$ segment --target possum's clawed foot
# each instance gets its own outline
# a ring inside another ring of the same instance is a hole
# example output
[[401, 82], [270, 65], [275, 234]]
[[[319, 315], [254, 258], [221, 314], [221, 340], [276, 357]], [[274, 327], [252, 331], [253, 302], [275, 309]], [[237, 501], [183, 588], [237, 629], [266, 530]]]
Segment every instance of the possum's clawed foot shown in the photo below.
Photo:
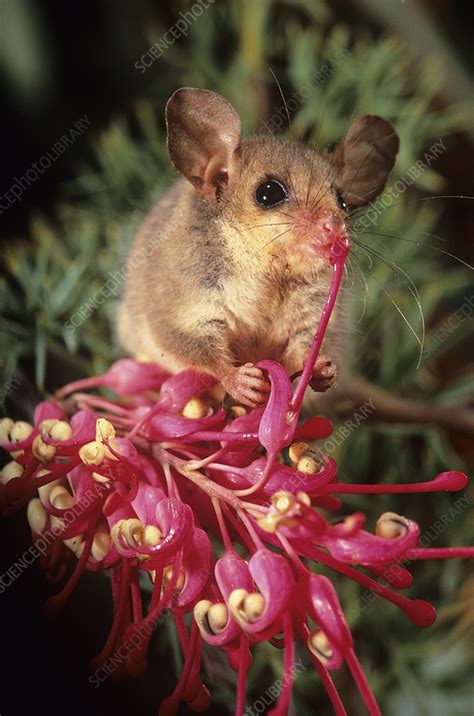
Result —
[[265, 380], [263, 372], [251, 363], [247, 363], [236, 368], [234, 367], [220, 379], [223, 387], [235, 400], [244, 405], [251, 407], [256, 407], [263, 404], [267, 401], [270, 388], [269, 382]]
[[337, 366], [327, 354], [320, 354], [316, 361], [313, 372], [313, 376], [310, 382], [310, 385], [313, 390], [317, 392], [325, 392], [334, 384], [337, 378]]

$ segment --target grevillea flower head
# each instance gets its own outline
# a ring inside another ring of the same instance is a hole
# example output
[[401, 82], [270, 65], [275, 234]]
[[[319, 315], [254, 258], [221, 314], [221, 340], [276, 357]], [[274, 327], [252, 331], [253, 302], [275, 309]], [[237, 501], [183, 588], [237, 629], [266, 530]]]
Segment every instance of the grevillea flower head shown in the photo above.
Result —
[[[52, 613], [66, 602], [84, 571], [107, 571], [113, 600], [113, 622], [102, 649], [92, 662], [94, 684], [113, 676], [138, 675], [146, 669], [147, 650], [156, 622], [166, 616], [174, 621], [184, 663], [174, 692], [161, 703], [160, 716], [173, 716], [183, 701], [196, 713], [207, 709], [211, 697], [200, 677], [202, 642], [221, 650], [238, 674], [235, 713], [245, 712], [247, 677], [258, 642], [267, 641], [283, 652], [283, 686], [272, 715], [287, 715], [291, 699], [296, 638], [302, 640], [338, 715], [347, 713], [330, 675], [346, 661], [371, 715], [380, 712], [356, 655], [353, 639], [331, 579], [316, 572], [314, 564], [347, 577], [399, 607], [418, 626], [429, 626], [436, 616], [431, 604], [399, 593], [413, 582], [408, 563], [418, 559], [472, 557], [472, 548], [422, 548], [418, 524], [390, 511], [381, 515], [373, 532], [365, 528], [365, 514], [358, 512], [335, 524], [320, 511], [339, 509], [341, 495], [463, 490], [468, 479], [460, 472], [444, 472], [430, 482], [391, 485], [345, 484], [338, 477], [336, 463], [318, 448], [318, 442], [331, 434], [332, 426], [324, 417], [314, 417], [298, 425], [300, 409], [336, 298], [347, 249], [345, 243], [332, 253], [333, 281], [307, 362], [295, 388], [280, 364], [268, 360], [258, 363], [272, 386], [264, 408], [223, 407], [214, 396], [215, 378], [188, 370], [171, 377], [156, 364], [125, 359], [117, 362], [103, 375], [70, 384], [36, 408], [33, 424], [5, 419], [0, 422], [0, 444], [12, 457], [1, 473], [0, 504], [5, 515], [26, 504], [33, 540], [40, 546], [46, 577], [63, 585], [45, 606]], [[116, 400], [85, 392], [104, 386], [116, 392]], [[150, 584], [151, 595], [145, 604], [139, 583], [145, 579]]]

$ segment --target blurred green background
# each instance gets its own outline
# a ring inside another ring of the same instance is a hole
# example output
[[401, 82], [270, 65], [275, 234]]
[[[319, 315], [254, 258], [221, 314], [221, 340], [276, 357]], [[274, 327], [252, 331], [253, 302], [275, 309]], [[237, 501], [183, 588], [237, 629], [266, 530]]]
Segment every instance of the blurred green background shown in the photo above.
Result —
[[[227, 96], [241, 113], [245, 132], [277, 130], [324, 148], [341, 138], [353, 118], [368, 111], [391, 119], [401, 138], [401, 150], [387, 190], [401, 181], [405, 188], [396, 199], [390, 198], [367, 233], [357, 233], [345, 287], [353, 298], [347, 351], [352, 369], [394, 394], [446, 406], [474, 407], [472, 320], [474, 297], [472, 273], [472, 201], [460, 198], [423, 200], [442, 195], [473, 196], [472, 4], [466, 2], [398, 0], [219, 0], [199, 3], [149, 0], [86, 2], [73, 6], [56, 1], [0, 0], [1, 181], [0, 205], [13, 184], [86, 114], [91, 125], [18, 199], [2, 210], [2, 274], [0, 280], [0, 392], [5, 414], [28, 418], [40, 397], [72, 378], [102, 371], [120, 354], [110, 327], [118, 296], [106, 300], [72, 332], [65, 326], [123, 263], [128, 243], [144, 214], [175, 176], [166, 156], [163, 113], [166, 98], [180, 85], [211, 88]], [[472, 713], [473, 584], [466, 561], [415, 564], [411, 595], [434, 601], [441, 618], [428, 631], [418, 631], [397, 609], [378, 600], [366, 605], [357, 587], [334, 578], [356, 639], [357, 648], [384, 713], [390, 716], [467, 716]], [[89, 574], [58, 623], [46, 624], [39, 613], [46, 589], [35, 567], [6, 594], [12, 601], [5, 624], [16, 658], [11, 660], [11, 678], [15, 677], [19, 658], [33, 688], [29, 690], [4, 689], [5, 713], [24, 713], [33, 696], [40, 713], [64, 713], [64, 697], [70, 714], [85, 708], [92, 714], [152, 713], [175, 680], [176, 653], [167, 626], [154, 642], [149, 675], [124, 685], [107, 684], [95, 691], [87, 684], [86, 660], [99, 649], [109, 618], [107, 587]], [[472, 436], [419, 425], [385, 424], [373, 419], [365, 422], [332, 452], [349, 481], [399, 482], [429, 479], [446, 468], [468, 468], [473, 462]], [[392, 510], [417, 520], [434, 545], [468, 544], [474, 540], [472, 511], [451, 512], [458, 495], [347, 498], [344, 510], [365, 510], [370, 530], [381, 511]], [[296, 682], [293, 714], [331, 714], [331, 708], [315, 674], [308, 667]], [[248, 704], [257, 699], [280, 674], [280, 653], [264, 645], [255, 660]], [[212, 713], [232, 713], [232, 676], [210, 652], [205, 659], [215, 697]], [[26, 518], [21, 514], [6, 523], [5, 559], [8, 565], [29, 545]], [[335, 677], [351, 716], [365, 713], [347, 673], [343, 669]], [[416, 176], [411, 170], [440, 139], [445, 150]], [[336, 405], [336, 429], [350, 417], [354, 406]], [[290, 107], [289, 127], [274, 74]], [[453, 516], [441, 532], [434, 526], [441, 515]], [[177, 23], [187, 17], [184, 32]]]

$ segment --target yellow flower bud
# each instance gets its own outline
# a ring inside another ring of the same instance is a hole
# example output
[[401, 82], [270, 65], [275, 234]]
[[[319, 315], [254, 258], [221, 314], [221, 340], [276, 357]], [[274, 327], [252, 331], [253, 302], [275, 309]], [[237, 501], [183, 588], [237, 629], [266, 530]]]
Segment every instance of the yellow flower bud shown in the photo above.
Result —
[[375, 531], [377, 536], [389, 539], [393, 539], [399, 537], [405, 533], [408, 528], [406, 522], [406, 518], [392, 512], [386, 512], [381, 515], [377, 521]]
[[193, 398], [187, 402], [182, 411], [182, 415], [187, 418], [194, 419], [199, 419], [204, 417], [208, 414], [209, 410], [209, 406], [202, 399], [198, 398]]
[[101, 483], [105, 483], [110, 482], [110, 478], [101, 474], [97, 472], [92, 472], [92, 477], [95, 482]]
[[11, 442], [19, 443], [25, 440], [30, 436], [33, 431], [33, 426], [25, 421], [16, 421], [10, 431]]
[[32, 531], [37, 534], [41, 533], [45, 527], [47, 522], [47, 515], [46, 511], [38, 498], [34, 498], [29, 501], [27, 509], [27, 517], [29, 525]]
[[60, 485], [58, 485], [52, 489], [49, 495], [50, 501], [54, 508], [63, 510], [72, 508], [75, 503], [74, 497], [70, 494], [66, 488]]
[[211, 629], [214, 634], [218, 633], [224, 629], [228, 621], [228, 613], [227, 608], [224, 603], [216, 603], [211, 605], [208, 611], [207, 616], [207, 620], [209, 625]]
[[307, 474], [313, 474], [318, 472], [322, 469], [323, 465], [322, 463], [312, 451], [308, 451], [305, 455], [298, 460], [296, 467], [297, 471]]
[[101, 530], [97, 530], [94, 536], [91, 551], [93, 557], [98, 561], [102, 561], [106, 557], [110, 550], [111, 546], [111, 537], [109, 531], [105, 529]]
[[163, 537], [162, 533], [156, 526], [152, 525], [147, 525], [144, 529], [141, 538], [141, 544], [147, 547], [151, 547], [155, 546], [159, 544]]
[[10, 418], [4, 418], [0, 420], [0, 443], [6, 443], [11, 442], [11, 437], [10, 432], [15, 422]]
[[236, 418], [241, 417], [247, 414], [247, 410], [242, 406], [238, 405], [234, 405], [229, 408], [229, 412]]
[[310, 651], [325, 665], [329, 663], [333, 656], [333, 651], [329, 642], [324, 632], [320, 630], [316, 630], [311, 633], [308, 639], [307, 644]]
[[56, 448], [54, 446], [44, 443], [40, 435], [36, 435], [34, 439], [32, 445], [32, 453], [34, 457], [38, 460], [42, 462], [47, 462], [51, 460], [54, 456], [56, 452]]
[[96, 422], [96, 442], [102, 442], [105, 440], [110, 440], [115, 437], [116, 434], [115, 429], [111, 422], [104, 418], [99, 418]]
[[89, 465], [99, 465], [103, 462], [105, 455], [105, 448], [103, 444], [97, 441], [93, 441], [84, 445], [80, 448], [79, 453], [80, 458], [84, 464]]
[[295, 499], [294, 495], [288, 492], [280, 491], [272, 495], [271, 501], [274, 508], [281, 514], [285, 514], [292, 509], [295, 503]]
[[234, 618], [243, 626], [247, 623], [255, 622], [261, 615], [265, 608], [265, 600], [262, 594], [256, 592], [252, 593], [248, 593], [245, 589], [236, 589], [229, 595], [229, 608]]
[[41, 421], [40, 427], [41, 435], [44, 437], [50, 438], [54, 440], [60, 441], [69, 440], [72, 436], [72, 429], [68, 422], [62, 420], [52, 419]]
[[311, 499], [307, 493], [301, 491], [297, 493], [297, 497], [299, 501], [303, 503], [307, 506], [311, 506]]
[[[53, 480], [53, 481], [42, 486], [38, 487], [38, 495], [42, 502], [48, 502], [50, 494], [54, 488], [60, 484], [60, 480]], [[49, 470], [44, 469], [37, 472], [37, 477], [39, 478], [48, 474], [51, 474]]]
[[[169, 565], [164, 568], [163, 573], [163, 591], [169, 584], [171, 580], [173, 573], [173, 566]], [[174, 591], [179, 592], [183, 589], [185, 582], [185, 576], [184, 572], [180, 571], [175, 586]]]
[[24, 468], [19, 464], [16, 461], [12, 460], [3, 467], [1, 471], [1, 481], [3, 485], [7, 484], [10, 480], [16, 477], [19, 477], [23, 474]]
[[228, 613], [226, 605], [222, 603], [217, 603], [213, 604], [208, 600], [201, 600], [194, 606], [194, 618], [201, 632], [205, 636], [216, 635], [224, 629], [228, 622]]
[[297, 442], [290, 445], [288, 454], [290, 459], [293, 463], [297, 463], [298, 461], [310, 448], [309, 444], [305, 442]]

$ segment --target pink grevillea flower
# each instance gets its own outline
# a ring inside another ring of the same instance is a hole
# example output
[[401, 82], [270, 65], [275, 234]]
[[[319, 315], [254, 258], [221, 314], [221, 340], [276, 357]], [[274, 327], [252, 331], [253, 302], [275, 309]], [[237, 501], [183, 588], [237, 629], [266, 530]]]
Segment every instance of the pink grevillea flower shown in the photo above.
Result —
[[[338, 510], [341, 495], [463, 490], [468, 479], [460, 472], [445, 472], [428, 482], [392, 485], [348, 484], [339, 481], [336, 463], [318, 449], [317, 442], [331, 435], [332, 426], [325, 418], [315, 417], [297, 425], [303, 394], [310, 381], [342, 275], [346, 248], [345, 243], [333, 257], [333, 281], [310, 355], [295, 389], [281, 365], [272, 361], [259, 362], [272, 387], [264, 408], [223, 407], [212, 394], [216, 379], [189, 370], [170, 377], [157, 365], [125, 359], [114, 364], [104, 375], [67, 385], [51, 400], [38, 405], [32, 425], [5, 419], [0, 423], [0, 444], [13, 458], [1, 471], [0, 503], [5, 514], [26, 504], [29, 523], [47, 577], [63, 584], [45, 606], [52, 613], [65, 603], [84, 571], [108, 571], [113, 601], [113, 622], [101, 652], [92, 661], [91, 683], [98, 685], [109, 676], [134, 676], [146, 670], [147, 650], [156, 622], [165, 617], [174, 621], [184, 664], [174, 691], [161, 703], [160, 716], [177, 714], [181, 701], [197, 712], [205, 711], [212, 697], [200, 677], [202, 642], [222, 651], [238, 675], [235, 714], [243, 714], [246, 707], [246, 681], [255, 650], [263, 640], [282, 650], [283, 687], [271, 712], [275, 716], [287, 714], [291, 699], [296, 639], [302, 639], [338, 716], [347, 713], [330, 675], [346, 662], [370, 714], [381, 713], [356, 655], [356, 648], [331, 579], [317, 573], [312, 565], [322, 565], [358, 583], [403, 610], [416, 626], [427, 627], [434, 621], [435, 611], [431, 604], [399, 593], [413, 582], [407, 565], [416, 559], [472, 557], [473, 548], [422, 548], [418, 524], [391, 511], [381, 515], [373, 532], [365, 528], [365, 515], [356, 512], [335, 525], [319, 509]], [[106, 385], [118, 395], [113, 401], [85, 391]], [[144, 579], [150, 582], [151, 596], [144, 601], [139, 583]]]

